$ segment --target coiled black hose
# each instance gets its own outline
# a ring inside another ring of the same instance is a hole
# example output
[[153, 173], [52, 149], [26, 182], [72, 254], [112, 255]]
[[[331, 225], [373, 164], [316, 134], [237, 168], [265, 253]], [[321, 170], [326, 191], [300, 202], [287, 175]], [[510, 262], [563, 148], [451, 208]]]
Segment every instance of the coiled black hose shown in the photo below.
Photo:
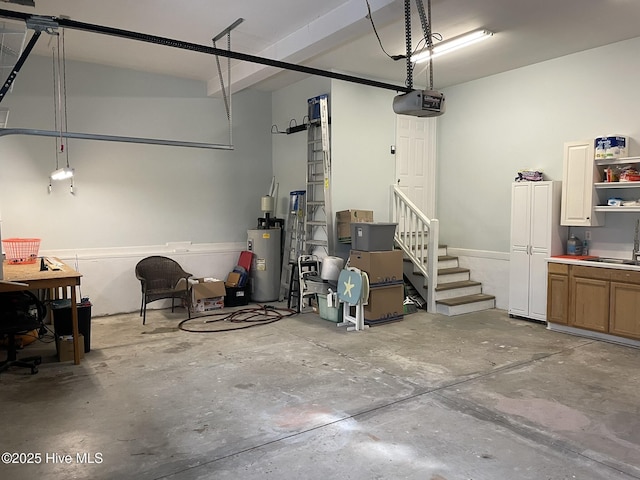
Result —
[[[276, 307], [268, 305], [260, 305], [255, 307], [239, 309], [232, 312], [218, 312], [182, 320], [177, 327], [181, 330], [194, 333], [213, 333], [231, 331], [245, 329], [273, 323], [298, 313], [294, 309]], [[213, 323], [224, 322], [238, 325], [243, 324], [240, 326], [213, 328], [196, 328], [187, 326], [187, 324], [193, 324], [200, 321], [200, 325], [205, 325]], [[202, 318], [206, 318], [203, 323]]]

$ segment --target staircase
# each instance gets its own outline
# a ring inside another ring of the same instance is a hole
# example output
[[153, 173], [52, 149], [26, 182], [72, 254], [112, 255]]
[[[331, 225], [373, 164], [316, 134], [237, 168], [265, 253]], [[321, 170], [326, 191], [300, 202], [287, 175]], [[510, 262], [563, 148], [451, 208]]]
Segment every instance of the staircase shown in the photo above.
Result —
[[471, 280], [471, 270], [459, 266], [458, 257], [447, 255], [447, 247], [438, 244], [438, 220], [427, 218], [406, 196], [397, 186], [393, 186], [392, 195], [393, 200], [392, 221], [398, 223], [395, 241], [396, 246], [404, 251], [404, 274], [415, 288], [427, 301], [427, 310], [449, 316], [457, 315], [495, 308], [495, 296], [483, 294], [481, 283]]

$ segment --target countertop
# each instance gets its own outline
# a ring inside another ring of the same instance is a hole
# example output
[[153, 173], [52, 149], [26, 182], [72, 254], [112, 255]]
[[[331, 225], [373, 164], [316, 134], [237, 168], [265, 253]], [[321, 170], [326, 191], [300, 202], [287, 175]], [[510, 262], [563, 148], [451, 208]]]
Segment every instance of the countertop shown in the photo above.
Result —
[[560, 263], [574, 265], [579, 265], [600, 268], [606, 268], [624, 270], [640, 271], [640, 265], [634, 265], [613, 263], [590, 261], [586, 259], [593, 258], [599, 258], [595, 256], [577, 256], [561, 255], [547, 258], [547, 262], [554, 263]]

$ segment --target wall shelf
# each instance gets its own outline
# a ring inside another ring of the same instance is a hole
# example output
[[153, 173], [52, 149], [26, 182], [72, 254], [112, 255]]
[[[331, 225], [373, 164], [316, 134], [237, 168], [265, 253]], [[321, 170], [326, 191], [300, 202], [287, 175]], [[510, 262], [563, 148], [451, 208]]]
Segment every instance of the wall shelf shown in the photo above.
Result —
[[620, 213], [640, 213], [640, 206], [595, 206], [594, 209], [597, 212], [605, 212], [609, 213], [613, 212]]
[[640, 181], [629, 181], [625, 182], [597, 182], [593, 184], [596, 189], [621, 189], [640, 188]]
[[594, 163], [598, 166], [623, 165], [640, 163], [640, 157], [623, 157], [615, 159], [596, 159]]

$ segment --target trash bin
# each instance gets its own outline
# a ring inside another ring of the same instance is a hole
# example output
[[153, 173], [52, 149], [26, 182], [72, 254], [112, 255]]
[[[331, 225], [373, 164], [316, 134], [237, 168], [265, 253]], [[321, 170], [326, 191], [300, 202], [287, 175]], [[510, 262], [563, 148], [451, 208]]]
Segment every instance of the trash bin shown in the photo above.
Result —
[[[56, 336], [67, 335], [73, 335], [71, 311], [71, 300], [57, 300], [52, 302], [53, 323]], [[77, 304], [78, 318], [78, 325], [79, 333], [83, 335], [84, 339], [84, 353], [90, 352], [91, 322], [91, 308], [92, 304], [87, 300], [83, 299], [82, 303]]]

